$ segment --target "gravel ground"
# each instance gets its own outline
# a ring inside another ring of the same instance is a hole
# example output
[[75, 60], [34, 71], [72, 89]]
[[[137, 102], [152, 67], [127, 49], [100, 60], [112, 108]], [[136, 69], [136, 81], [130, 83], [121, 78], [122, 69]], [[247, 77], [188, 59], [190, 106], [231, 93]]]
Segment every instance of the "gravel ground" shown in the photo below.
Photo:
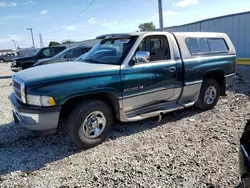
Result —
[[[79, 151], [74, 147], [72, 147], [62, 131], [57, 134], [45, 137], [34, 137], [31, 132], [13, 124], [10, 102], [7, 98], [11, 92], [10, 79], [0, 79], [0, 187], [59, 187], [63, 188], [70, 187], [134, 187], [182, 187], [186, 188], [197, 187], [207, 187], [211, 188], [220, 187], [235, 187], [238, 183], [238, 156], [239, 138], [250, 113], [250, 105], [249, 98], [250, 92], [248, 79], [250, 77], [247, 71], [242, 70], [239, 74], [236, 84], [226, 97], [221, 97], [216, 107], [212, 110], [204, 112], [191, 108], [165, 115], [161, 122], [157, 124], [157, 117], [136, 123], [116, 125], [110, 137], [102, 144], [94, 148], [84, 151]], [[0, 71], [9, 69], [7, 64], [0, 64]]]

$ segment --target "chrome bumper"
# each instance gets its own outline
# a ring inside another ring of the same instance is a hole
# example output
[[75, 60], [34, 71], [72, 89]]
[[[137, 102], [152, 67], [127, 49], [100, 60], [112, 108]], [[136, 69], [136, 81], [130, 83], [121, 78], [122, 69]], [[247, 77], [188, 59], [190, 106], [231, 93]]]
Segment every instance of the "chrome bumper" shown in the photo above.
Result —
[[25, 106], [17, 100], [14, 94], [11, 94], [10, 99], [12, 104], [13, 114], [15, 122], [16, 123], [21, 125], [28, 129], [38, 131], [44, 131], [48, 130], [55, 129], [58, 127], [60, 112], [61, 107], [45, 108], [41, 108]]

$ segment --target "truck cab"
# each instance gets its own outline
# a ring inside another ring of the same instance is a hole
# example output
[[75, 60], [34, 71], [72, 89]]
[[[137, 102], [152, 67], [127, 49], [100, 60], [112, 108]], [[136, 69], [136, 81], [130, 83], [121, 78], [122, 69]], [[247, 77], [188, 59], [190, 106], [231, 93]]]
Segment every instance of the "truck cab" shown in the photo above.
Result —
[[13, 114], [16, 122], [33, 131], [46, 131], [50, 133], [56, 132], [59, 120], [65, 119], [68, 134], [72, 141], [80, 148], [89, 148], [101, 143], [108, 135], [115, 119], [124, 122], [131, 122], [157, 116], [161, 119], [162, 115], [169, 112], [195, 106], [203, 110], [212, 109], [217, 103], [220, 96], [226, 94], [226, 88], [233, 83], [236, 70], [236, 51], [229, 37], [223, 33], [179, 33], [157, 32], [138, 32], [126, 34], [110, 34], [96, 37], [102, 41], [81, 58], [81, 62], [67, 62], [41, 66], [16, 74], [13, 78], [14, 91], [10, 97], [13, 108]]
[[47, 47], [39, 49], [31, 56], [18, 58], [13, 60], [11, 67], [11, 69], [13, 72], [17, 72], [22, 70], [27, 69], [31, 67], [40, 59], [51, 58], [62, 51], [66, 49], [66, 47], [64, 46], [56, 46], [54, 47]]

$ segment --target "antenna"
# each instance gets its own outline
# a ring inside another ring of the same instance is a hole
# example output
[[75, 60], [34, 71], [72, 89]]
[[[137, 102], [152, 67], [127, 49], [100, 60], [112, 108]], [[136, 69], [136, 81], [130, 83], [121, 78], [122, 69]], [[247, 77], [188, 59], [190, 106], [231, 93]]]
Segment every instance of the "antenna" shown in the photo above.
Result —
[[45, 47], [44, 46], [41, 33], [39, 33], [40, 45], [41, 48]]

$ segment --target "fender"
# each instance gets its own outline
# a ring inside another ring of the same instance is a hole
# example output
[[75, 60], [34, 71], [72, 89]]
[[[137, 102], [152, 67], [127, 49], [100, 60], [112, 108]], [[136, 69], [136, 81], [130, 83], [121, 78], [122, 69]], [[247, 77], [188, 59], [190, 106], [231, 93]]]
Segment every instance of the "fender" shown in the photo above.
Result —
[[224, 76], [225, 74], [225, 73], [224, 69], [220, 68], [215, 68], [208, 70], [204, 72], [204, 74], [203, 79], [206, 75], [214, 73], [215, 72], [219, 72], [223, 74]]
[[70, 106], [76, 104], [76, 105], [85, 100], [94, 99], [98, 99], [103, 101], [107, 103], [113, 109], [114, 115], [118, 118], [116, 119], [120, 119], [120, 110], [122, 107], [122, 103], [121, 96], [119, 99], [119, 97], [115, 90], [111, 88], [102, 88], [104, 89], [92, 90], [92, 91], [90, 90], [85, 92], [81, 94], [76, 95], [72, 95], [67, 98], [66, 97], [62, 106], [67, 108], [68, 104]]

